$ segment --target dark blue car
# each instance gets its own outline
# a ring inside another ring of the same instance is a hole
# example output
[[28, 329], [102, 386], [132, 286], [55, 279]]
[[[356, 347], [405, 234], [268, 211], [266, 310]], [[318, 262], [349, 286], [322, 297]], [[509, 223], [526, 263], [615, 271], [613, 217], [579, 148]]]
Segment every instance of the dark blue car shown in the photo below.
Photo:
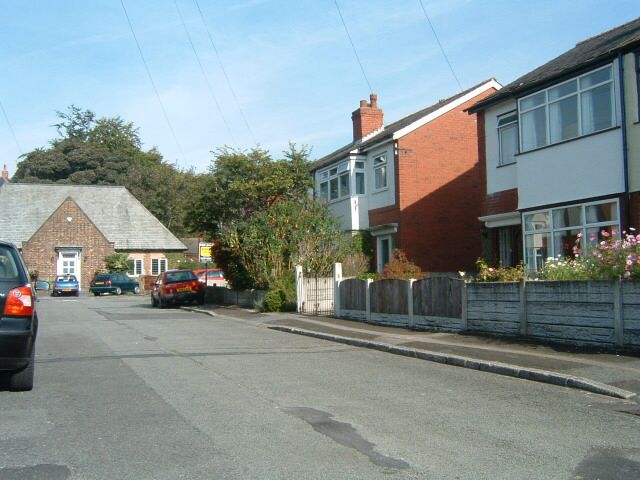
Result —
[[52, 289], [51, 296], [70, 295], [75, 296], [79, 296], [79, 283], [77, 279], [74, 275], [67, 274], [58, 276], [54, 280]]

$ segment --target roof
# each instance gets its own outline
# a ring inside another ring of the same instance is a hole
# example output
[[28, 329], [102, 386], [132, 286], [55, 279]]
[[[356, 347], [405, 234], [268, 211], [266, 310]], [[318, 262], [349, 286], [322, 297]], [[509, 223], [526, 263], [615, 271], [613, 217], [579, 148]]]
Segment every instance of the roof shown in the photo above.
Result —
[[543, 65], [517, 79], [504, 87], [499, 91], [477, 103], [468, 110], [474, 112], [507, 98], [519, 96], [534, 89], [563, 78], [574, 72], [609, 61], [620, 52], [630, 49], [640, 45], [640, 17], [634, 20], [603, 33], [578, 43], [575, 47]]
[[19, 246], [30, 239], [33, 235], [60, 206], [67, 198], [71, 198], [83, 211], [108, 240], [114, 243], [115, 250], [186, 250], [185, 246], [124, 187], [85, 185], [33, 184], [9, 183], [0, 189], [0, 209], [4, 212], [15, 212], [20, 214], [11, 215], [5, 214], [0, 225], [0, 238], [11, 242]]
[[360, 140], [350, 143], [327, 155], [317, 160], [311, 164], [310, 170], [313, 171], [323, 167], [343, 158], [352, 151], [356, 153], [365, 151], [370, 147], [386, 140], [397, 138], [395, 134], [430, 115], [435, 113], [469, 94], [474, 91], [488, 84], [496, 84], [495, 79], [489, 79], [446, 99], [441, 100], [434, 104], [404, 117], [392, 123], [385, 126], [380, 130], [369, 135]]

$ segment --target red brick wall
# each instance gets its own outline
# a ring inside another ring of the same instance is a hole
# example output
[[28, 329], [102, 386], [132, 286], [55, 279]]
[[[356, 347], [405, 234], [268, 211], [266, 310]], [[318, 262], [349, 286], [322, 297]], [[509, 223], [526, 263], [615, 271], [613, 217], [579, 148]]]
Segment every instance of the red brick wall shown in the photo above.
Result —
[[[82, 288], [87, 288], [96, 270], [104, 267], [103, 258], [114, 253], [114, 244], [110, 243], [72, 199], [67, 199], [60, 206], [32, 237], [23, 245], [22, 252], [29, 270], [38, 270], [41, 279], [50, 279], [56, 275], [58, 253], [55, 247], [66, 246], [82, 247], [81, 256], [81, 276]], [[73, 219], [69, 222], [67, 218]]]
[[[470, 115], [464, 110], [496, 90], [491, 89], [461, 106], [428, 123], [398, 140], [396, 164], [400, 229], [396, 238], [396, 246], [404, 251], [410, 259], [426, 271], [444, 271], [473, 270], [476, 259], [481, 253], [480, 226], [479, 218], [485, 191], [484, 174], [479, 162], [477, 115]], [[372, 227], [376, 224], [379, 216], [373, 211], [370, 217]]]
[[513, 189], [507, 190], [487, 194], [484, 200], [484, 204], [482, 210], [482, 216], [513, 212], [517, 211], [518, 197], [518, 193], [517, 188]]

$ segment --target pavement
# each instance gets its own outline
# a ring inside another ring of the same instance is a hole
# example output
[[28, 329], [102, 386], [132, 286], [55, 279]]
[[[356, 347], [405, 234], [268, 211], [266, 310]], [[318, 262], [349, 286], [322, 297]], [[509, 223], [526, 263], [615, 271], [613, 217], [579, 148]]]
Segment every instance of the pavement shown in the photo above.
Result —
[[190, 310], [217, 316], [226, 316], [257, 319], [267, 328], [385, 352], [430, 361], [562, 386], [634, 401], [640, 403], [640, 352], [611, 352], [597, 349], [545, 344], [512, 337], [496, 337], [467, 334], [420, 331], [375, 325], [362, 322], [325, 317], [283, 313], [263, 314], [241, 308], [206, 305], [198, 308], [182, 307]]

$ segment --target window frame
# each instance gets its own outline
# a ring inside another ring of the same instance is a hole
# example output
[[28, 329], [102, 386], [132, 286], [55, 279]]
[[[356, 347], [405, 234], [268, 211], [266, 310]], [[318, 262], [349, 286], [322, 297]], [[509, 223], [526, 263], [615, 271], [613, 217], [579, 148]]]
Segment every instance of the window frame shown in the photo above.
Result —
[[[373, 168], [373, 188], [374, 192], [379, 192], [388, 189], [388, 162], [385, 154], [381, 154], [374, 157], [372, 162]], [[378, 172], [383, 170], [384, 174], [384, 186], [378, 186]]]
[[[582, 241], [579, 246], [586, 255], [590, 248], [590, 240], [588, 237], [588, 231], [594, 229], [598, 229], [599, 233], [604, 227], [610, 227], [617, 230], [619, 237], [621, 229], [621, 221], [620, 202], [618, 198], [597, 201], [565, 205], [531, 211], [523, 212], [521, 220], [522, 226], [523, 257], [527, 272], [535, 272], [544, 266], [546, 259], [551, 257], [556, 258], [556, 233], [563, 232], [569, 232], [578, 230], [582, 237]], [[535, 235], [546, 235], [548, 240], [548, 251], [544, 258], [539, 262], [535, 262], [535, 268], [531, 268], [531, 264], [527, 247], [527, 238]], [[587, 222], [587, 211], [588, 207], [608, 204], [615, 204], [616, 219], [597, 222]], [[554, 225], [554, 212], [568, 209], [578, 207], [581, 209], [580, 213], [581, 221], [579, 225], [557, 226]], [[527, 216], [537, 215], [538, 214], [547, 214], [547, 225], [539, 228], [535, 228], [527, 229]]]
[[136, 277], [142, 275], [144, 275], [144, 261], [143, 259], [135, 258], [130, 258], [130, 259], [133, 263], [133, 267], [132, 271], [128, 272], [128, 275]]
[[[324, 170], [319, 173], [318, 188], [318, 198], [331, 203], [340, 201], [351, 196], [351, 161], [345, 161]], [[335, 189], [331, 188], [335, 185]]]
[[[356, 196], [361, 195], [366, 195], [367, 188], [366, 187], [366, 162], [362, 160], [356, 160], [354, 164], [354, 178], [355, 186], [354, 193]], [[363, 190], [360, 193], [358, 190], [359, 185], [358, 179], [360, 176], [362, 179], [361, 185]]]
[[152, 258], [151, 261], [151, 275], [159, 275], [163, 273], [168, 270], [168, 260], [165, 258]]
[[[510, 165], [516, 163], [518, 155], [520, 151], [519, 128], [519, 116], [517, 110], [513, 110], [497, 116], [498, 147], [499, 154], [498, 157], [498, 166]], [[516, 129], [515, 140], [515, 150], [514, 157], [509, 161], [505, 161], [504, 157], [502, 137], [505, 130], [514, 128]], [[500, 122], [504, 121], [504, 123]]]
[[[518, 99], [519, 152], [524, 153], [600, 132], [617, 126], [617, 120], [615, 94], [615, 74], [612, 62], [604, 66], [600, 67], [534, 92]], [[605, 85], [609, 85], [609, 99], [611, 110], [610, 124], [606, 127], [587, 132], [584, 131], [582, 109], [583, 97], [586, 93]], [[551, 141], [552, 131], [550, 110], [553, 105], [575, 96], [577, 117], [577, 135], [570, 137]], [[544, 143], [526, 148], [524, 144], [524, 126], [526, 122], [522, 120], [524, 116], [540, 109], [544, 109], [545, 131]], [[593, 74], [607, 69], [611, 75], [609, 79], [587, 87], [581, 87], [581, 80]], [[575, 81], [576, 87], [575, 91], [553, 99], [549, 100], [549, 92], [570, 83]], [[523, 102], [542, 94], [543, 101], [528, 108], [523, 108]]]

